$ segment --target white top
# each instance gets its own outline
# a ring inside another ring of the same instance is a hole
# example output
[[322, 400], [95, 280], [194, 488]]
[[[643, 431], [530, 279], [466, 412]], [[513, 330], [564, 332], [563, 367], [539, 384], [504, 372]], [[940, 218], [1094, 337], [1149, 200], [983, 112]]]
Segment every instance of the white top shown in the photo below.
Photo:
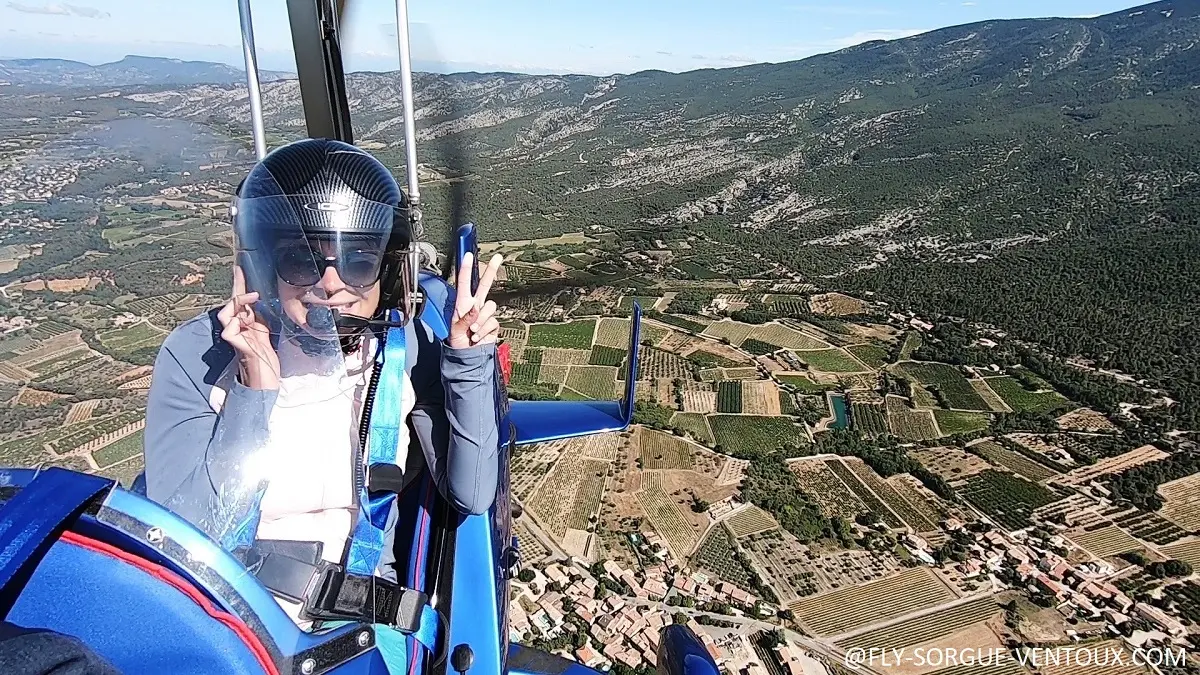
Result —
[[[301, 354], [280, 354], [284, 370], [322, 370], [326, 373], [309, 373], [281, 377], [279, 393], [268, 423], [268, 441], [262, 452], [268, 484], [260, 504], [261, 516], [256, 538], [264, 540], [319, 541], [323, 543], [322, 557], [329, 562], [339, 563], [354, 525], [358, 506], [354, 486], [353, 457], [359, 446], [359, 422], [378, 340], [370, 336], [359, 350], [342, 358], [321, 357], [306, 369], [301, 362], [306, 358]], [[407, 419], [415, 404], [415, 391], [407, 372], [403, 378], [402, 419]], [[410, 442], [407, 424], [400, 424], [397, 460], [404, 467]], [[223, 401], [212, 401], [217, 410]]]

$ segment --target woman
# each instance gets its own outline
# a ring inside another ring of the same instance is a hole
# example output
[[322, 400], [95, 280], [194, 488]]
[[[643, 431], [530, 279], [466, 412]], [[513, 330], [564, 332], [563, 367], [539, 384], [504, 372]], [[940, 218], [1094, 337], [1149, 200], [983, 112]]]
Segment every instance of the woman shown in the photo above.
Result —
[[[380, 489], [397, 493], [425, 460], [443, 496], [465, 513], [485, 513], [496, 496], [498, 471], [495, 344], [499, 331], [495, 303], [486, 298], [503, 259], [494, 256], [481, 276], [476, 292], [470, 290], [471, 256], [464, 259], [456, 291], [436, 279], [416, 286], [416, 256], [406, 198], [386, 167], [365, 152], [341, 142], [309, 139], [278, 148], [256, 165], [240, 187], [233, 211], [237, 252], [232, 299], [222, 307], [182, 324], [167, 338], [157, 358], [148, 402], [145, 451], [147, 495], [219, 538], [228, 548], [251, 547], [246, 559], [259, 562], [281, 556], [309, 564], [332, 563], [344, 570], [394, 580], [392, 540], [397, 514], [392, 500], [383, 526], [373, 512]], [[305, 579], [270, 583], [263, 563], [258, 577], [299, 611]], [[354, 548], [362, 543], [364, 525], [378, 549], [367, 572]], [[430, 303], [448, 328], [443, 339], [421, 312]], [[225, 519], [231, 511], [244, 520], [233, 533]], [[261, 457], [252, 480], [246, 475], [255, 452]], [[408, 453], [410, 441], [422, 451]]]

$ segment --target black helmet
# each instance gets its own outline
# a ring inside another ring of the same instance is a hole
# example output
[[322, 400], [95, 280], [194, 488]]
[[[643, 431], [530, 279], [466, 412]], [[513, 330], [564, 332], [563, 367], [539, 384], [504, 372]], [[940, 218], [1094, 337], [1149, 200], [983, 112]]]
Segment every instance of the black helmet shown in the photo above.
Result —
[[[239, 186], [231, 211], [240, 265], [246, 275], [248, 290], [259, 291], [263, 299], [277, 298], [276, 277], [294, 285], [315, 285], [328, 265], [335, 265], [342, 279], [351, 286], [367, 287], [381, 281], [380, 313], [393, 308], [403, 308], [406, 321], [415, 311], [408, 301], [414, 294], [411, 260], [414, 251], [409, 201], [388, 169], [370, 154], [352, 145], [329, 139], [305, 139], [280, 147], [258, 162]], [[315, 254], [311, 247], [317, 242], [331, 242], [336, 252], [330, 259]], [[356, 330], [340, 330], [344, 338], [360, 332], [369, 316], [346, 322]]]

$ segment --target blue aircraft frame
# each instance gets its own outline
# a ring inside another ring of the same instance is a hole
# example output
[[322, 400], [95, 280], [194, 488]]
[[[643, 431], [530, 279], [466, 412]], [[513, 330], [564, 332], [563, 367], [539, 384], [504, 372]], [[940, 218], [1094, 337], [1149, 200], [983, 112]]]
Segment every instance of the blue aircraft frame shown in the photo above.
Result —
[[[75, 636], [127, 673], [279, 673], [359, 675], [390, 673], [377, 646], [375, 626], [350, 622], [316, 634], [300, 630], [261, 583], [238, 560], [189, 523], [135, 491], [123, 489], [110, 480], [54, 467], [50, 470], [0, 469], [0, 619]], [[493, 506], [486, 515], [461, 515], [433, 489], [423, 492], [422, 523], [413, 543], [422, 553], [410, 559], [410, 576], [416, 570], [436, 609], [446, 618], [443, 646], [436, 658], [410, 658], [409, 673], [450, 673], [449, 654], [463, 646], [471, 648], [469, 675], [594, 674], [598, 672], [567, 659], [508, 643], [508, 583], [519, 567], [519, 550], [513, 534], [507, 463], [510, 450], [521, 445], [627, 429], [633, 418], [641, 308], [634, 304], [625, 391], [622, 401], [509, 401], [502, 377], [497, 377], [500, 427], [500, 486]], [[670, 675], [717, 675], [717, 667], [694, 634], [680, 625], [663, 630], [658, 669]], [[476, 250], [476, 227], [467, 224], [458, 230], [457, 260]]]

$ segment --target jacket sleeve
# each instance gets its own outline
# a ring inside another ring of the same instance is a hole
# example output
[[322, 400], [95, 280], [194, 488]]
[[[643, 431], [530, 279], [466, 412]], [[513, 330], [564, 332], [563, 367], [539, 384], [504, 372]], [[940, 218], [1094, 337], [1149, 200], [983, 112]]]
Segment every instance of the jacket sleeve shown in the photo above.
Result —
[[[252, 508], [251, 487], [241, 485], [240, 464], [249, 452], [265, 442], [269, 416], [278, 392], [250, 390], [234, 380], [228, 391], [220, 414], [214, 411], [209, 401], [209, 393], [214, 385], [206, 382], [214, 371], [223, 372], [225, 367], [213, 367], [215, 347], [193, 337], [207, 337], [204, 330], [193, 336], [185, 324], [165, 342], [156, 359], [147, 404], [144, 454], [147, 497], [165, 506], [212, 536], [227, 534], [234, 521], [244, 520]], [[219, 352], [215, 361], [219, 366], [222, 361]]]
[[499, 468], [495, 344], [455, 350], [433, 336], [422, 336], [417, 362], [412, 373], [417, 394], [417, 402], [412, 414], [413, 429], [421, 444], [426, 461], [442, 495], [463, 513], [483, 514], [491, 507], [497, 492]]

